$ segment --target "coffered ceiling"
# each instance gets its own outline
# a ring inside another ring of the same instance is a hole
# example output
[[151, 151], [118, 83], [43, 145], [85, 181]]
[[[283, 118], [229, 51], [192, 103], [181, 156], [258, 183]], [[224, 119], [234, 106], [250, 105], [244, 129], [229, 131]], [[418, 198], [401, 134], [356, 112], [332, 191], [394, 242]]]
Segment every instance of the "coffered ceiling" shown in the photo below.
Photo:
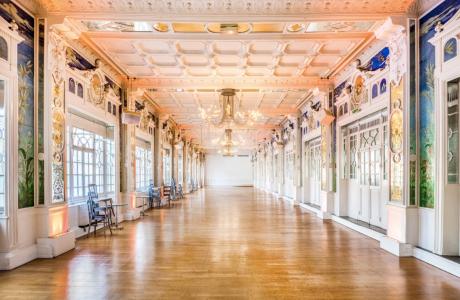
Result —
[[400, 15], [407, 11], [412, 1], [408, 0], [393, 1], [321, 0], [205, 0], [201, 1], [183, 0], [104, 0], [76, 1], [40, 0], [40, 5], [50, 13], [64, 16], [71, 30], [77, 32], [81, 40], [103, 57], [105, 61], [133, 80], [134, 88], [145, 89], [147, 98], [154, 103], [160, 112], [170, 115], [192, 136], [202, 141], [207, 148], [214, 148], [210, 141], [223, 133], [223, 129], [212, 129], [200, 119], [199, 110], [218, 104], [219, 90], [223, 88], [233, 88], [237, 90], [237, 101], [242, 110], [258, 110], [264, 115], [255, 125], [239, 127], [234, 133], [241, 136], [248, 149], [265, 136], [287, 116], [296, 114], [299, 107], [315, 88], [331, 88], [330, 79], [373, 41], [375, 31], [389, 15]]
[[38, 0], [41, 7], [52, 13], [87, 12], [92, 14], [113, 12], [128, 13], [141, 13], [152, 12], [164, 14], [171, 14], [200, 15], [210, 14], [239, 15], [243, 14], [250, 15], [277, 15], [284, 14], [288, 15], [334, 13], [342, 14], [351, 13], [399, 13], [407, 11], [408, 8], [412, 1], [408, 0], [393, 1], [389, 0], [376, 1], [372, 0], [199, 0], [87, 0]]

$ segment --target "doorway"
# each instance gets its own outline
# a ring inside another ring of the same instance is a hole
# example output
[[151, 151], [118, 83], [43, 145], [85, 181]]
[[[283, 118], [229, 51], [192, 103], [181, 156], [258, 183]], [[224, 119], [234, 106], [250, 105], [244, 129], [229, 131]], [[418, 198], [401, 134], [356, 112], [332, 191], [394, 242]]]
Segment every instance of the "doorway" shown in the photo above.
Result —
[[371, 225], [386, 229], [387, 225], [387, 220], [386, 203], [389, 195], [388, 166], [388, 131], [387, 116], [386, 111], [373, 115], [347, 126], [345, 130], [346, 134], [344, 138], [344, 143], [348, 143], [348, 147], [341, 147], [341, 151], [349, 151], [345, 156], [349, 158], [343, 161], [349, 162], [348, 183], [348, 216]]

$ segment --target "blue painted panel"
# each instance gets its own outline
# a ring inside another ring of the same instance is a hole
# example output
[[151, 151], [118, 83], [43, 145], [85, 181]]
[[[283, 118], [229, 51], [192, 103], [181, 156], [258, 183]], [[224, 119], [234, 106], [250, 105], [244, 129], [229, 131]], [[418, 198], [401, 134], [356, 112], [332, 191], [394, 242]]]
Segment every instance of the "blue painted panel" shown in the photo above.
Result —
[[435, 101], [434, 92], [435, 47], [428, 42], [435, 34], [434, 28], [438, 22], [444, 24], [453, 17], [460, 7], [460, 0], [447, 0], [442, 2], [419, 20], [420, 35], [420, 91], [419, 114], [420, 129], [419, 133], [420, 147], [420, 194], [420, 206], [434, 208], [434, 187], [435, 177], [434, 172], [435, 168], [434, 161], [434, 143], [435, 139], [434, 106]]
[[451, 38], [445, 43], [444, 48], [444, 55], [443, 53], [444, 58], [444, 62], [446, 62], [456, 57], [457, 55], [457, 39], [455, 38]]

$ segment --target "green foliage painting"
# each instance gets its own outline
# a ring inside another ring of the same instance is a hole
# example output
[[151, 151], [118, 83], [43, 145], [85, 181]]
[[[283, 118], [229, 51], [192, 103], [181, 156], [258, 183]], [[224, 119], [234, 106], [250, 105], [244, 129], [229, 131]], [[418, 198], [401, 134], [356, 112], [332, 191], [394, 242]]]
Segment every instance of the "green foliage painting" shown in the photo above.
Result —
[[19, 65], [19, 106], [18, 110], [19, 148], [19, 162], [18, 195], [19, 208], [29, 207], [34, 205], [34, 122], [33, 90], [27, 83], [27, 79], [31, 78], [33, 83], [33, 65], [31, 61], [28, 61], [24, 64]]

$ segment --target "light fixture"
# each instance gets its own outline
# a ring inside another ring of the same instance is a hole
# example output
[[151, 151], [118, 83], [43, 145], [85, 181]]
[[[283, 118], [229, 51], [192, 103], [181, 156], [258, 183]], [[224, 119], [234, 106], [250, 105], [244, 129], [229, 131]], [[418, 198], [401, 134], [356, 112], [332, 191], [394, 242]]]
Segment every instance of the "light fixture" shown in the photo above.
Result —
[[220, 141], [222, 148], [218, 150], [218, 153], [223, 155], [224, 156], [233, 156], [238, 151], [237, 146], [241, 144], [240, 143], [236, 141], [233, 140], [232, 131], [233, 133], [232, 129], [225, 129], [224, 135], [222, 139]]
[[219, 107], [213, 106], [206, 110], [200, 107], [200, 115], [204, 120], [213, 125], [219, 127], [223, 127], [230, 128], [236, 125], [242, 125], [246, 124], [251, 126], [261, 118], [262, 114], [258, 111], [251, 110], [244, 112], [240, 111], [239, 103], [235, 99], [236, 94], [235, 89], [223, 89], [220, 96], [219, 101]]
[[129, 110], [124, 108], [122, 112], [122, 123], [128, 125], [138, 125], [140, 122], [141, 117], [141, 113], [140, 112], [132, 111]]
[[251, 27], [249, 23], [208, 23], [206, 26], [208, 32], [212, 33], [231, 34], [238, 34], [245, 33], [249, 31], [250, 31]]
[[159, 23], [155, 23], [153, 26], [154, 29], [159, 32], [168, 32], [169, 30], [169, 25], [165, 23], [157, 22]]
[[291, 24], [287, 26], [287, 31], [290, 32], [298, 32], [304, 29], [304, 25], [299, 23], [293, 23], [295, 24]]
[[233, 23], [231, 24], [220, 24], [220, 31], [221, 33], [230, 34], [234, 34], [238, 32], [238, 24], [233, 24]]
[[[139, 124], [141, 120], [141, 113], [136, 106], [134, 110], [132, 110], [128, 108], [123, 108], [122, 114], [121, 119], [122, 117], [122, 123], [128, 125], [139, 125]], [[128, 79], [130, 83], [130, 96], [132, 96], [133, 92], [132, 84], [133, 78], [128, 78]], [[128, 106], [130, 105], [129, 103]]]

